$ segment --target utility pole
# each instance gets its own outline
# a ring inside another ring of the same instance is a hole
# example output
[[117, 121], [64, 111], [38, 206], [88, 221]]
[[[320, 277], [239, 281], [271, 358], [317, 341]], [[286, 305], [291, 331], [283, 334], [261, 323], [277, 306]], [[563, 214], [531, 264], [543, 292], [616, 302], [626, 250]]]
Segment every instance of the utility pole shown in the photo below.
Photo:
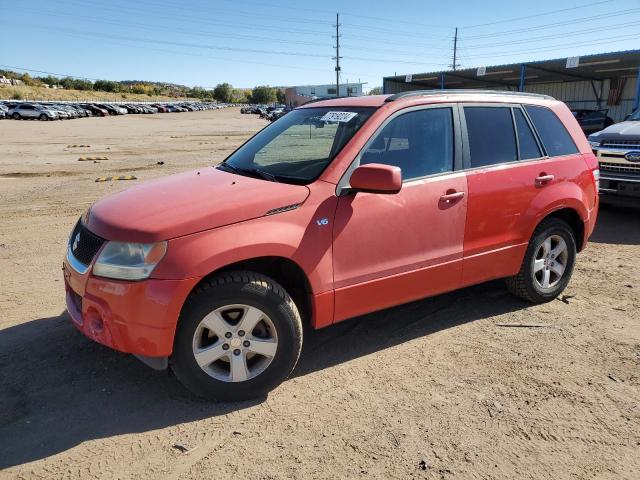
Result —
[[457, 47], [458, 33], [458, 29], [456, 26], [455, 31], [453, 49], [453, 61], [452, 68], [454, 71], [457, 70], [458, 65], [457, 62]]
[[340, 25], [339, 20], [339, 13], [336, 13], [336, 36], [335, 34], [336, 42], [335, 48], [336, 50], [336, 55], [334, 58], [336, 61], [335, 69], [336, 75], [336, 97], [340, 96], [339, 95], [339, 87], [340, 81], [339, 79], [340, 75], [340, 66], [339, 62], [340, 58], [339, 51], [339, 42], [340, 36], [339, 29]]

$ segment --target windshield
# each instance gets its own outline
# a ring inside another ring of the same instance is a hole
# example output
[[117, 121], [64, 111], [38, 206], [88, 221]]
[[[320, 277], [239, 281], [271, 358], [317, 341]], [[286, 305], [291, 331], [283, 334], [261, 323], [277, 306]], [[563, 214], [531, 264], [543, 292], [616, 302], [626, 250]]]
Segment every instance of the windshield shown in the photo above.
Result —
[[629, 120], [634, 121], [640, 121], [640, 108], [630, 115]]
[[230, 156], [218, 168], [240, 174], [277, 181], [306, 184], [316, 179], [367, 120], [375, 110], [375, 108], [325, 107], [293, 110], [261, 131]]

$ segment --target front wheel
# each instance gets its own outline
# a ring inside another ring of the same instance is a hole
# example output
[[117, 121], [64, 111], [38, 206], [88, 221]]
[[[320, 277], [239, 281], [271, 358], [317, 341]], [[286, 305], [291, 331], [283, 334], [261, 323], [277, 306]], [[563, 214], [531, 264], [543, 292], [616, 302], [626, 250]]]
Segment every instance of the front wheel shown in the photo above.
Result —
[[20, 114], [16, 112], [12, 114], [12, 118], [15, 120], [20, 120], [22, 118]]
[[236, 401], [264, 396], [287, 378], [296, 365], [302, 346], [302, 323], [297, 307], [283, 287], [269, 277], [249, 271], [236, 271], [223, 274], [205, 282], [190, 296], [180, 317], [171, 360], [172, 369], [179, 381], [195, 394], [210, 399], [225, 401]]
[[507, 287], [512, 294], [533, 303], [544, 303], [555, 299], [566, 287], [571, 277], [575, 262], [577, 249], [574, 233], [567, 223], [557, 218], [547, 218], [535, 230], [526, 252], [521, 268], [517, 275], [506, 280]]
[[48, 119], [48, 118], [46, 114], [42, 114], [39, 116], [39, 120], [43, 121], [47, 121]]

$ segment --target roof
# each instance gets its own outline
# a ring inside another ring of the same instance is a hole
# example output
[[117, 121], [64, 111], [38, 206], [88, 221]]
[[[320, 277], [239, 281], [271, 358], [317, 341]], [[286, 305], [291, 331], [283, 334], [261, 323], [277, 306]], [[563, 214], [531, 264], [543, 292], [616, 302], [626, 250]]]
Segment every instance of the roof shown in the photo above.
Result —
[[389, 95], [367, 95], [365, 96], [355, 96], [332, 98], [324, 99], [309, 102], [298, 108], [338, 107], [378, 107], [382, 106]]
[[372, 95], [355, 97], [343, 97], [311, 101], [298, 108], [339, 107], [380, 107], [387, 103], [405, 101], [410, 101], [414, 103], [439, 103], [446, 101], [457, 100], [462, 97], [469, 101], [483, 101], [514, 102], [514, 100], [523, 100], [536, 102], [554, 100], [554, 98], [546, 95], [539, 94], [504, 91], [480, 90], [421, 90], [409, 91], [391, 95]]
[[[413, 74], [409, 84], [413, 87], [428, 89], [441, 87], [441, 75], [445, 75], [445, 88], [485, 88], [493, 86], [519, 87], [521, 66], [525, 64], [525, 84], [530, 85], [540, 83], [563, 82], [586, 80], [602, 80], [625, 76], [636, 76], [640, 65], [640, 50], [623, 51], [580, 56], [577, 67], [567, 68], [567, 57], [563, 58], [489, 66], [485, 67], [485, 74], [481, 75], [478, 67], [464, 69]], [[385, 83], [390, 82], [406, 83], [406, 75], [384, 77]]]

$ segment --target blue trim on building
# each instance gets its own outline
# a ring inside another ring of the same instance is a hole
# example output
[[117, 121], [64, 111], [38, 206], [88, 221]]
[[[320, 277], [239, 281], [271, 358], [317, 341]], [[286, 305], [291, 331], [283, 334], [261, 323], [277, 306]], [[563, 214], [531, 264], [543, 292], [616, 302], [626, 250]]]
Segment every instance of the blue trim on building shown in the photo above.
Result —
[[636, 88], [635, 97], [634, 101], [633, 108], [634, 111], [640, 107], [640, 65], [638, 68], [638, 75], [636, 78]]

